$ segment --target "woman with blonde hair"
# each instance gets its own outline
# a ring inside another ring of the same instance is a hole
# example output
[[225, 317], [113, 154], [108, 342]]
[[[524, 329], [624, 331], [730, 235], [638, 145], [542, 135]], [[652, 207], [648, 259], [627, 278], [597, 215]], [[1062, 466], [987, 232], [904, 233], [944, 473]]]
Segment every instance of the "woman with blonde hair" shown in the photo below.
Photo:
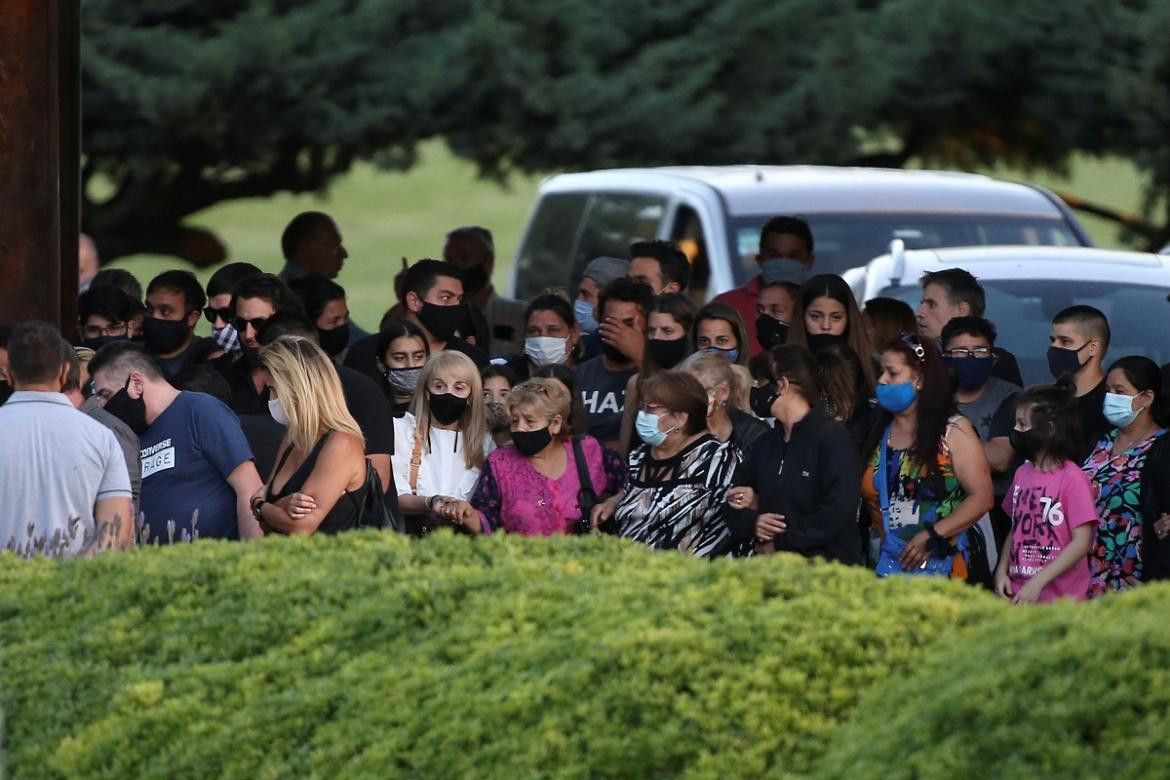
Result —
[[567, 421], [571, 412], [571, 397], [561, 382], [550, 378], [534, 378], [513, 388], [507, 399], [513, 446], [495, 450], [488, 458], [470, 502], [461, 502], [455, 511], [469, 522], [478, 523], [485, 532], [499, 529], [530, 536], [570, 533], [576, 530], [588, 530], [590, 504], [598, 495], [618, 493], [625, 485], [625, 466], [619, 455], [603, 447], [594, 437], [584, 436], [573, 440]]
[[680, 368], [696, 378], [704, 388], [708, 397], [707, 430], [721, 442], [730, 441], [741, 459], [749, 446], [761, 435], [768, 431], [768, 426], [747, 411], [751, 376], [739, 366], [730, 364], [722, 355], [706, 352], [699, 352], [686, 359]]
[[335, 533], [357, 527], [368, 473], [362, 432], [348, 410], [333, 362], [319, 346], [302, 337], [282, 336], [269, 345], [260, 357], [269, 374], [270, 412], [275, 421], [288, 427], [279, 449], [281, 454], [266, 486], [252, 500], [252, 511], [264, 531], [288, 534]]
[[392, 466], [401, 511], [406, 517], [408, 529], [416, 535], [423, 535], [445, 522], [451, 522], [474, 534], [481, 530], [478, 518], [457, 513], [458, 504], [470, 497], [484, 464], [486, 455], [495, 447], [487, 428], [482, 384], [479, 371], [474, 362], [463, 353], [446, 350], [432, 354], [424, 366], [408, 413], [394, 421], [396, 446]]

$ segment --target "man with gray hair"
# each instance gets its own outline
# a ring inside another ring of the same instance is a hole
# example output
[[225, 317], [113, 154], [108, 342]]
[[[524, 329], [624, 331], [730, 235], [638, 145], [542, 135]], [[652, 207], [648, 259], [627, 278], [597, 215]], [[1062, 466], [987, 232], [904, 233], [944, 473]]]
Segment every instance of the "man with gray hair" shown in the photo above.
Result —
[[4, 431], [5, 446], [0, 451], [0, 543], [22, 555], [74, 556], [86, 549], [129, 546], [134, 535], [130, 485], [125, 461], [113, 432], [76, 409], [62, 391], [69, 373], [68, 346], [54, 325], [35, 321], [16, 326], [8, 343], [10, 367], [15, 392], [0, 409], [0, 430]]

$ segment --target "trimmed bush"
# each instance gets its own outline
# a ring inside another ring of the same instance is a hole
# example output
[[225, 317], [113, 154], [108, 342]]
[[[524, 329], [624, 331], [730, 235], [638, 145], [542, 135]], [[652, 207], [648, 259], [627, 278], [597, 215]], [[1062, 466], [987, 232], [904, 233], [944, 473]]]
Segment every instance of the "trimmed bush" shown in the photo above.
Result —
[[605, 538], [429, 538], [423, 542], [372, 532], [306, 539], [272, 539], [256, 544], [204, 542], [68, 562], [4, 560], [0, 575], [0, 678], [10, 773], [15, 777], [387, 777], [528, 776], [587, 777], [803, 775], [815, 768], [837, 726], [850, 718], [864, 689], [909, 672], [943, 635], [962, 635], [1007, 611], [984, 594], [949, 582], [878, 582], [870, 572], [789, 557], [709, 563]]
[[821, 777], [945, 778], [970, 777], [1009, 778], [1149, 778], [1170, 776], [1170, 753], [1165, 749], [1170, 722], [1170, 626], [1165, 609], [1170, 586], [1157, 584], [1090, 604], [1062, 604], [1015, 610], [999, 617], [996, 627], [969, 641], [940, 643], [935, 654], [908, 675], [867, 693], [853, 723], [841, 730], [819, 773]]

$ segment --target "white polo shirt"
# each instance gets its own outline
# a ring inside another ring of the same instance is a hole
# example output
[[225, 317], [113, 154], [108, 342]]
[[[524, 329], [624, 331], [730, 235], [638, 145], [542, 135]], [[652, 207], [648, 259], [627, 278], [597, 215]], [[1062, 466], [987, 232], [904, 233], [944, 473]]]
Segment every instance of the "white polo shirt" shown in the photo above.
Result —
[[[114, 433], [74, 407], [64, 394], [17, 390], [0, 409], [0, 544], [22, 550], [46, 544], [63, 555], [75, 555], [95, 532], [94, 507], [97, 500], [131, 496], [127, 467]], [[60, 542], [52, 541], [60, 533]]]

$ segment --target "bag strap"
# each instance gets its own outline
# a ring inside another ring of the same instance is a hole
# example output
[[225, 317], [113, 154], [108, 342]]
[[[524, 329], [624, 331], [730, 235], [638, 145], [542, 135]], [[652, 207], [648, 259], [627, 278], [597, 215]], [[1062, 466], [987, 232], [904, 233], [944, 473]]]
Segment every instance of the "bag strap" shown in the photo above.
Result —
[[882, 519], [882, 527], [883, 537], [889, 536], [889, 518], [888, 471], [888, 439], [892, 432], [892, 422], [881, 436], [879, 447], [879, 460], [875, 476], [875, 485], [877, 490]]
[[596, 495], [589, 473], [580, 437], [574, 435], [571, 440], [579, 479], [579, 505], [580, 503], [580, 494], [588, 491], [588, 496], [596, 503]]
[[417, 487], [421, 462], [422, 443], [421, 426], [416, 426], [414, 433], [414, 445], [410, 463], [409, 484], [412, 495], [418, 495]]

